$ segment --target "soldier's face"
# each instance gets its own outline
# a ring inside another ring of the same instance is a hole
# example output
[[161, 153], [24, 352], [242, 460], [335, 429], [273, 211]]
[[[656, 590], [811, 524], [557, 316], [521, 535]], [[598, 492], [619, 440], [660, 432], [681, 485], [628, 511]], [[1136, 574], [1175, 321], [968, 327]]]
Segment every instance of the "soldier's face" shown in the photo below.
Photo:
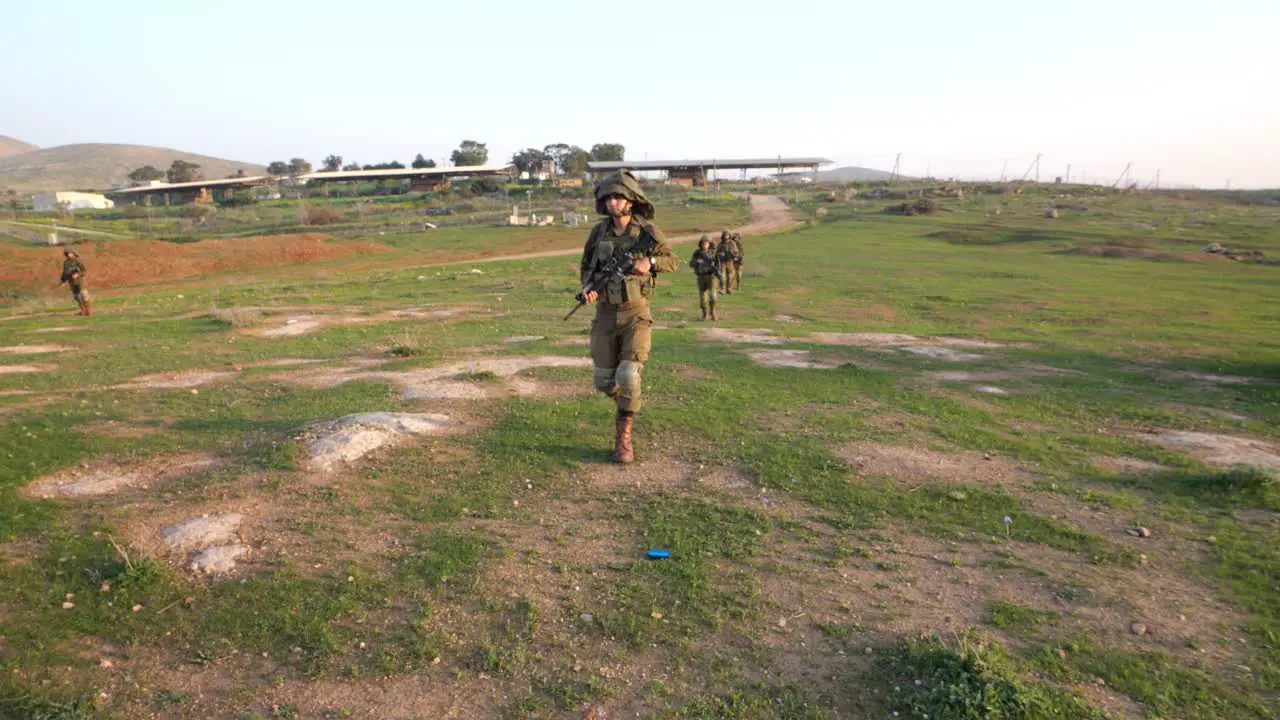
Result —
[[624, 217], [631, 214], [632, 203], [626, 198], [620, 195], [615, 194], [607, 197], [605, 205], [606, 209], [611, 217]]

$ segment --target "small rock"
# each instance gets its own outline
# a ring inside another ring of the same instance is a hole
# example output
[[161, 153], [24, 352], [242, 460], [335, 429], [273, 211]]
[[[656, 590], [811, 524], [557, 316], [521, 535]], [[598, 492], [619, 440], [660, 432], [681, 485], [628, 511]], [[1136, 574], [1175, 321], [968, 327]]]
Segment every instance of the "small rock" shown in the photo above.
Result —
[[362, 640], [359, 644], [359, 648], [363, 650], [363, 649], [367, 649], [367, 643], [363, 641]]
[[1140, 526], [1131, 528], [1126, 532], [1134, 537], [1147, 538], [1151, 537], [1151, 530], [1145, 527]]
[[869, 647], [865, 648], [865, 654], [869, 655], [873, 654], [874, 651], [872, 647]]
[[102, 659], [99, 664], [99, 667], [104, 668], [113, 668], [113, 662], [109, 659]]
[[651, 612], [651, 617], [654, 619], [660, 620], [664, 617], [662, 613], [657, 611]]
[[71, 601], [67, 601], [61, 604], [62, 609], [66, 610], [74, 608], [74, 603], [70, 602]]
[[1145, 624], [1138, 622], [1133, 622], [1130, 626], [1130, 633], [1141, 636], [1149, 634], [1149, 629]]
[[592, 622], [594, 618], [592, 614], [584, 612], [578, 617], [584, 622]]
[[103, 582], [100, 587], [100, 591], [105, 593], [110, 591], [110, 586], [109, 582]]
[[950, 623], [954, 620], [953, 619], [951, 615], [945, 615], [943, 618], [943, 622], [946, 623]]
[[435, 666], [440, 664], [442, 660], [441, 656], [435, 656], [431, 661], [431, 665]]
[[191, 391], [191, 394], [196, 395], [200, 394], [199, 393], [198, 389], [194, 389], [194, 387]]
[[132, 606], [131, 611], [135, 613], [139, 612], [143, 609], [143, 605], [139, 604], [136, 604]]
[[783, 628], [787, 627], [787, 620], [784, 616], [784, 618], [780, 618], [778, 621], [778, 627]]

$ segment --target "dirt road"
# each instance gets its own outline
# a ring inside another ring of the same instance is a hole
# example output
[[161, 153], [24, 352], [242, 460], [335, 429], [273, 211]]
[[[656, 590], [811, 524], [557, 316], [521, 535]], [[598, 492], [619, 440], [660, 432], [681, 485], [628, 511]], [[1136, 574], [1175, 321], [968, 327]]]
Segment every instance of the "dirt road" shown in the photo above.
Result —
[[[750, 195], [748, 199], [752, 218], [752, 223], [733, 229], [749, 238], [783, 231], [798, 224], [785, 202], [776, 196], [762, 195]], [[424, 268], [466, 264], [470, 265], [553, 257], [579, 255], [582, 249], [576, 247], [568, 249], [489, 257], [479, 259], [450, 261], [419, 266]], [[682, 244], [696, 242], [700, 236], [696, 234], [667, 237], [669, 244]], [[713, 240], [718, 238], [718, 234], [713, 233]]]

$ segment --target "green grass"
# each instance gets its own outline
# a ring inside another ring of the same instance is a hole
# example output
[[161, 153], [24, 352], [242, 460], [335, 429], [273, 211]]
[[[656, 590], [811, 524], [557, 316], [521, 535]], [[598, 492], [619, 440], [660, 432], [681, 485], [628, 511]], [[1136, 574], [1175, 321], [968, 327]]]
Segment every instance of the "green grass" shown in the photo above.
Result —
[[[767, 623], [771, 583], [788, 571], [821, 585], [849, 568], [877, 573], [844, 610], [814, 617], [816, 663], [842, 668], [854, 634], [878, 634], [886, 617], [911, 623], [913, 567], [890, 536], [962, 550], [942, 571], [983, 574], [1075, 605], [1123, 604], [1125, 590], [1095, 589], [1072, 571], [1085, 562], [1128, 568], [1142, 545], [1051, 517], [1043, 501], [1100, 514], [1119, 526], [1140, 517], [1184, 532], [1202, 554], [1187, 581], [1203, 583], [1231, 610], [1220, 619], [1224, 636], [1246, 633], [1240, 650], [1252, 673], [1199, 663], [1195, 654], [1117, 652], [1098, 634], [1011, 653], [963, 635], [960, 639], [895, 645], [869, 679], [888, 694], [864, 699], [866, 712], [930, 713], [930, 717], [1096, 717], [1056, 683], [1102, 678], [1150, 712], [1174, 717], [1268, 718], [1264, 704], [1280, 689], [1279, 531], [1258, 512], [1280, 510], [1274, 478], [1257, 470], [1213, 468], [1190, 455], [1147, 443], [1139, 431], [1156, 427], [1280, 439], [1280, 297], [1275, 268], [1210, 261], [1193, 255], [1206, 241], [1280, 251], [1273, 229], [1280, 210], [1216, 200], [1081, 192], [1057, 222], [1039, 216], [1047, 197], [971, 194], [953, 213], [895, 218], [873, 212], [888, 201], [820, 202], [821, 188], [793, 193], [803, 214], [821, 205], [831, 213], [780, 238], [749, 238], [745, 290], [723, 300], [724, 327], [763, 327], [838, 367], [806, 371], [755, 366], [737, 347], [704, 341], [691, 277], [662, 278], [652, 361], [645, 368], [646, 407], [637, 425], [637, 444], [643, 462], [716, 472], [738, 484], [711, 488], [692, 476], [660, 491], [628, 484], [597, 488], [593, 467], [608, 460], [612, 411], [598, 395], [512, 397], [481, 404], [407, 400], [387, 381], [348, 383], [314, 390], [285, 381], [290, 368], [251, 367], [258, 360], [319, 358], [334, 365], [362, 356], [388, 360], [387, 370], [431, 367], [479, 356], [584, 353], [555, 341], [583, 337], [589, 318], [559, 321], [571, 305], [576, 258], [466, 266], [349, 269], [344, 264], [198, 279], [183, 286], [137, 288], [102, 294], [101, 312], [84, 331], [34, 336], [65, 317], [19, 316], [0, 324], [0, 346], [66, 341], [74, 354], [8, 359], [59, 365], [59, 373], [0, 375], [0, 389], [49, 393], [49, 403], [0, 396], [0, 715], [87, 718], [99, 676], [85, 648], [120, 644], [132, 653], [181, 657], [212, 672], [232, 653], [268, 655], [282, 676], [328, 680], [440, 672], [441, 682], [470, 688], [482, 672], [512, 685], [507, 714], [550, 717], [624, 693], [620, 680], [587, 671], [571, 672], [579, 651], [607, 658], [602, 664], [652, 662], [666, 652], [681, 672], [650, 679], [655, 717], [844, 717], [852, 701], [789, 672]], [[282, 509], [281, 519], [262, 519], [264, 533], [285, 535], [290, 553], [256, 549], [251, 569], [230, 581], [196, 578], [129, 545], [132, 570], [106, 539], [154, 511], [136, 499], [177, 507], [223, 499]], [[297, 470], [304, 450], [299, 437], [314, 420], [373, 410], [455, 412], [479, 428], [455, 437], [418, 440], [361, 462], [339, 481], [319, 481]], [[37, 500], [21, 492], [28, 482], [107, 457], [130, 463], [176, 452], [210, 452], [224, 465], [116, 500]], [[846, 447], [855, 442], [973, 452], [1025, 469], [1028, 483], [1002, 486], [982, 477], [937, 480], [874, 476], [857, 468]], [[411, 266], [448, 253], [490, 252], [520, 231], [476, 225], [426, 233], [391, 226], [422, 211], [420, 201], [386, 198], [364, 224], [337, 227], [338, 235], [374, 239], [404, 250]], [[446, 320], [395, 320], [333, 326], [303, 337], [262, 339], [242, 332], [253, 323], [277, 321], [287, 305], [369, 314], [418, 306], [475, 306], [480, 312]], [[982, 338], [1007, 344], [960, 365], [880, 348], [824, 346], [807, 340], [810, 332], [892, 332]], [[580, 590], [569, 596], [485, 585], [490, 563], [512, 551], [514, 532], [550, 544], [520, 560], [547, 564]], [[665, 229], [740, 223], [744, 209], [738, 200], [660, 188], [659, 222]], [[999, 599], [1024, 596], [993, 592], [986, 622], [1023, 644], [1066, 623], [1064, 616]], [[190, 391], [104, 388], [148, 373], [194, 369], [233, 370], [227, 381]], [[219, 211], [218, 233], [286, 227], [292, 204]], [[603, 521], [621, 561], [578, 557], [575, 524]], [[928, 373], [958, 369], [1008, 376], [984, 382], [1012, 391], [1007, 397], [974, 393], [975, 381], [937, 381]], [[1171, 468], [1168, 472], [1100, 473], [1097, 455], [1142, 458]], [[198, 701], [155, 687], [127, 702], [186, 709]], [[590, 386], [590, 370], [534, 370], [531, 380]], [[138, 426], [151, 431], [119, 438], [82, 429], [91, 422]], [[373, 552], [358, 547], [369, 527], [396, 536]], [[1195, 381], [1184, 373], [1245, 375], [1248, 385]], [[271, 704], [222, 696], [229, 716]], [[470, 378], [502, 393], [503, 379], [480, 371]], [[548, 242], [581, 241], [581, 230], [557, 230]], [[670, 560], [642, 559], [649, 547], [671, 550]], [[503, 339], [526, 334], [548, 339], [512, 346]], [[550, 509], [584, 515], [560, 526]], [[225, 309], [263, 307], [260, 319]]]
[[951, 640], [933, 638], [908, 642], [883, 652], [880, 663], [886, 685], [892, 684], [890, 707], [908, 717], [946, 718], [950, 720], [1038, 720], [1042, 718], [1060, 718], [1070, 720], [1091, 720], [1103, 716], [1079, 697], [1049, 683], [1026, 680], [1025, 671], [1002, 646], [971, 634], [963, 634]]

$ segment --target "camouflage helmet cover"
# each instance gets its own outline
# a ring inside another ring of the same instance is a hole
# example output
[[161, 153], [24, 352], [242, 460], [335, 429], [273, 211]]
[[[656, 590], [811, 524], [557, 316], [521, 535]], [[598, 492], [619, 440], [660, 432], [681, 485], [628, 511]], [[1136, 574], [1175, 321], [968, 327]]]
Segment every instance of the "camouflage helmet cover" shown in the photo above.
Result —
[[643, 193], [638, 182], [632, 173], [627, 170], [620, 170], [604, 177], [596, 184], [595, 191], [596, 209], [599, 215], [608, 215], [604, 202], [610, 195], [619, 194], [631, 201], [633, 205], [633, 214], [648, 219], [653, 219], [655, 215], [655, 208]]

